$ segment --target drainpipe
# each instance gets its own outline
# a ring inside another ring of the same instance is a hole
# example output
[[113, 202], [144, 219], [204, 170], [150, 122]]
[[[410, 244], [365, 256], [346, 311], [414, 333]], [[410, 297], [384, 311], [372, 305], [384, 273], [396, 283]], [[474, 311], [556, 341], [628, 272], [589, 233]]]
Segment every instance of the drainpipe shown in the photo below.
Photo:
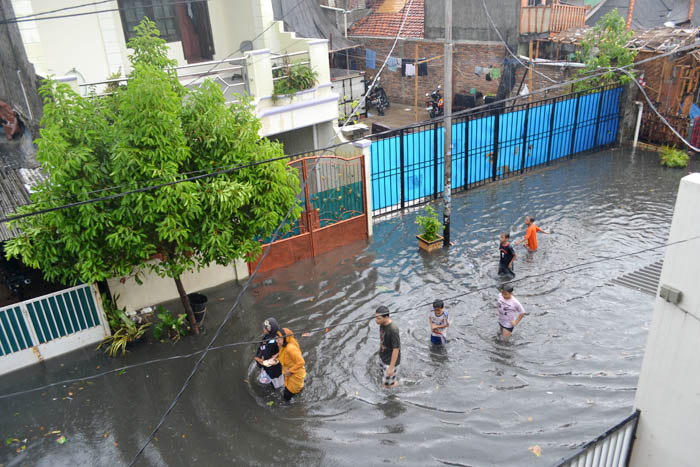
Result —
[[334, 11], [343, 13], [344, 17], [344, 36], [347, 40], [348, 35], [347, 34], [348, 29], [347, 26], [347, 15], [350, 11], [340, 8], [332, 7], [324, 5], [318, 5], [322, 8], [323, 8]]
[[643, 103], [639, 101], [635, 101], [634, 103], [639, 106], [635, 131], [633, 146], [635, 148], [637, 147], [639, 131], [640, 131], [641, 122], [643, 110]]

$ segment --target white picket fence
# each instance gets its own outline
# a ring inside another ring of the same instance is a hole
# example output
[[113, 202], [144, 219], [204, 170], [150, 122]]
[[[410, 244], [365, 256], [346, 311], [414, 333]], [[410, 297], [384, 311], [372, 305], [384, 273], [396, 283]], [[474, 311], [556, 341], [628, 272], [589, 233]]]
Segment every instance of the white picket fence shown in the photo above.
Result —
[[69, 352], [78, 348], [98, 342], [111, 333], [105, 316], [100, 295], [95, 285], [85, 284], [29, 300], [0, 308], [0, 374], [4, 374], [29, 365]]

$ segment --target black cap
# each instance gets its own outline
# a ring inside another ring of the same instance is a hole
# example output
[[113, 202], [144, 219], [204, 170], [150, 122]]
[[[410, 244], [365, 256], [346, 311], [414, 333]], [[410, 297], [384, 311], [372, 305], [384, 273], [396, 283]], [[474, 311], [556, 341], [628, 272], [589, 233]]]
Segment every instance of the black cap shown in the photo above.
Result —
[[390, 311], [389, 310], [386, 306], [382, 305], [383, 306], [379, 306], [374, 313], [384, 317], [388, 317], [390, 315]]

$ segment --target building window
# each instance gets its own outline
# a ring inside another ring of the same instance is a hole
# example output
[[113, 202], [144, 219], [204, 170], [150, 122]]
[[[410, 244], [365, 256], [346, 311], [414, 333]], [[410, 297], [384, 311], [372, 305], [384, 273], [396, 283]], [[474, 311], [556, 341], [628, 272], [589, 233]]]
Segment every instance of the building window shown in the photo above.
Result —
[[155, 22], [157, 28], [160, 32], [160, 37], [167, 42], [176, 42], [181, 40], [176, 14], [175, 3], [171, 0], [118, 0], [121, 18], [125, 36], [127, 43], [134, 34], [134, 28], [146, 17]]

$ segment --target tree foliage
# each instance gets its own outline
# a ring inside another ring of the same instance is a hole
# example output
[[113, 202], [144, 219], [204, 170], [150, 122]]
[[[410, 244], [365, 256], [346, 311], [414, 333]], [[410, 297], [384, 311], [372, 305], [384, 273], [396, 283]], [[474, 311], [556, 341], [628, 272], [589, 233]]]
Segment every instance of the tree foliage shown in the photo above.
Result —
[[[260, 123], [252, 113], [248, 100], [228, 107], [219, 86], [209, 80], [194, 89], [185, 89], [178, 81], [166, 48], [153, 22], [145, 20], [136, 29], [138, 33], [130, 42], [132, 70], [127, 86], [115, 89], [110, 96], [81, 97], [64, 84], [48, 81], [39, 89], [45, 103], [37, 157], [49, 178], [32, 195], [33, 204], [18, 209], [20, 214], [184, 178], [188, 174], [282, 157], [282, 145], [258, 137]], [[192, 315], [178, 277], [186, 271], [196, 270], [214, 263], [227, 266], [236, 258], [255, 259], [262, 249], [256, 238], [269, 237], [296, 201], [299, 185], [298, 174], [283, 159], [201, 179], [20, 219], [15, 224], [23, 233], [6, 244], [7, 257], [18, 257], [29, 266], [41, 269], [48, 280], [71, 283], [96, 281], [151, 272], [175, 279], [186, 311]], [[297, 205], [288, 220], [297, 218], [300, 210]]]
[[584, 38], [581, 42], [578, 58], [586, 67], [579, 70], [577, 76], [586, 76], [597, 72], [606, 71], [600, 76], [594, 77], [576, 84], [576, 90], [584, 90], [610, 84], [623, 84], [629, 82], [632, 78], [628, 75], [614, 69], [632, 64], [638, 51], [625, 47], [635, 34], [627, 30], [624, 19], [618, 14], [617, 10], [612, 10], [596, 23], [594, 27], [587, 31]]

